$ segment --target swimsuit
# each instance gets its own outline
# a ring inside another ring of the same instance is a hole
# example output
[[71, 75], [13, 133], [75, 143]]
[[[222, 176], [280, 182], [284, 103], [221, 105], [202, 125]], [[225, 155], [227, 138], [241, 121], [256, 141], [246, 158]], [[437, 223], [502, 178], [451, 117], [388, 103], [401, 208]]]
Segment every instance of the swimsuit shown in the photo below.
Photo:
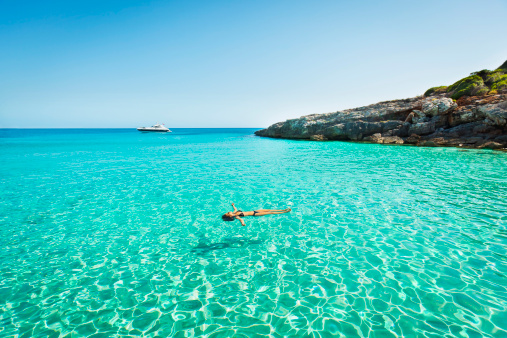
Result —
[[[237, 216], [241, 217], [245, 217], [245, 216], [242, 210], [238, 210], [236, 211], [241, 213]], [[251, 216], [257, 216], [255, 215], [260, 212], [257, 211], [253, 211], [253, 215]]]

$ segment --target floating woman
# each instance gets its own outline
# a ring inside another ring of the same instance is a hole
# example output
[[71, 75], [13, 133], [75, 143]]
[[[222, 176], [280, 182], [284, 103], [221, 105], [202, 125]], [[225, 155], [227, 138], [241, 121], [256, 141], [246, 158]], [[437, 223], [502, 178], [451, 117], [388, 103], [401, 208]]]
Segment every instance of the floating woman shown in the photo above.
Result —
[[251, 211], [245, 211], [239, 210], [235, 207], [234, 203], [230, 203], [234, 209], [234, 212], [228, 212], [221, 217], [225, 221], [233, 221], [235, 218], [241, 222], [242, 226], [246, 225], [242, 218], [248, 216], [261, 216], [273, 214], [281, 214], [290, 212], [291, 210], [290, 208], [277, 210], [275, 209], [262, 209]]

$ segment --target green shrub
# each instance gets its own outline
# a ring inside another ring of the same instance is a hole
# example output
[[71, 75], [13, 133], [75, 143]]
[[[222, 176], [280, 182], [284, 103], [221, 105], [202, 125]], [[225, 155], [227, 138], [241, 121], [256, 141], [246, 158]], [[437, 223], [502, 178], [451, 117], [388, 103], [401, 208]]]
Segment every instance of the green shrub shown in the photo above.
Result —
[[446, 93], [448, 87], [446, 86], [436, 86], [438, 87], [433, 87], [427, 90], [424, 94], [425, 97], [438, 94]]
[[490, 86], [495, 82], [497, 82], [503, 75], [504, 77], [504, 71], [500, 69], [499, 69], [489, 73], [485, 80], [483, 81], [489, 86]]
[[507, 75], [503, 75], [499, 77], [491, 84], [491, 89], [494, 90], [498, 91], [499, 90], [503, 90], [507, 89]]
[[465, 95], [476, 95], [480, 92], [482, 92], [487, 89], [484, 85], [484, 81], [480, 76], [476, 75], [472, 75], [460, 80], [448, 87], [447, 92], [450, 93], [453, 99], [458, 99]]
[[444, 93], [448, 93], [452, 99], [456, 100], [465, 95], [481, 95], [497, 93], [500, 90], [507, 90], [507, 60], [500, 67], [493, 71], [485, 69], [472, 73], [467, 77], [460, 80], [448, 87], [443, 86], [434, 87], [427, 90], [424, 94], [425, 97]]
[[476, 72], [474, 72], [470, 74], [471, 76], [476, 75], [480, 76], [484, 81], [491, 73], [491, 71], [486, 69], [483, 69], [483, 70]]
[[481, 88], [480, 88], [476, 91], [473, 93], [471, 94], [473, 95], [478, 95], [476, 96], [485, 95], [491, 90], [487, 87], [483, 87]]

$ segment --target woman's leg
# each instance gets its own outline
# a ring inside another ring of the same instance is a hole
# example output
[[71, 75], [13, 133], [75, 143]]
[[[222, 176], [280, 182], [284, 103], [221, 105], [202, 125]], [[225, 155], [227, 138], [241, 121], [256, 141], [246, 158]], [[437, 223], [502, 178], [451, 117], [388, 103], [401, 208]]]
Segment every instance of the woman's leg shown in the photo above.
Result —
[[286, 209], [260, 209], [254, 211], [258, 212], [288, 212], [286, 211], [290, 209], [291, 208]]
[[[255, 216], [260, 216], [272, 214], [281, 214], [286, 213], [291, 211], [291, 209], [279, 210], [272, 210], [266, 209], [262, 209], [260, 210], [256, 210]], [[265, 211], [260, 211], [263, 210]]]

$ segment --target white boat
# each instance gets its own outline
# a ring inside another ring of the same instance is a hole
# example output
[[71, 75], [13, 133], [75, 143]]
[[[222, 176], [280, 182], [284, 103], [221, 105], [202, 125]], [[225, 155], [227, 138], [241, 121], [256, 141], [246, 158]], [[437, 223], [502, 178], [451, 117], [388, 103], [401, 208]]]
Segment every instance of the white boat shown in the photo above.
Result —
[[137, 128], [138, 131], [145, 132], [172, 132], [171, 130], [165, 127], [165, 126], [158, 123], [150, 127], [141, 127]]

